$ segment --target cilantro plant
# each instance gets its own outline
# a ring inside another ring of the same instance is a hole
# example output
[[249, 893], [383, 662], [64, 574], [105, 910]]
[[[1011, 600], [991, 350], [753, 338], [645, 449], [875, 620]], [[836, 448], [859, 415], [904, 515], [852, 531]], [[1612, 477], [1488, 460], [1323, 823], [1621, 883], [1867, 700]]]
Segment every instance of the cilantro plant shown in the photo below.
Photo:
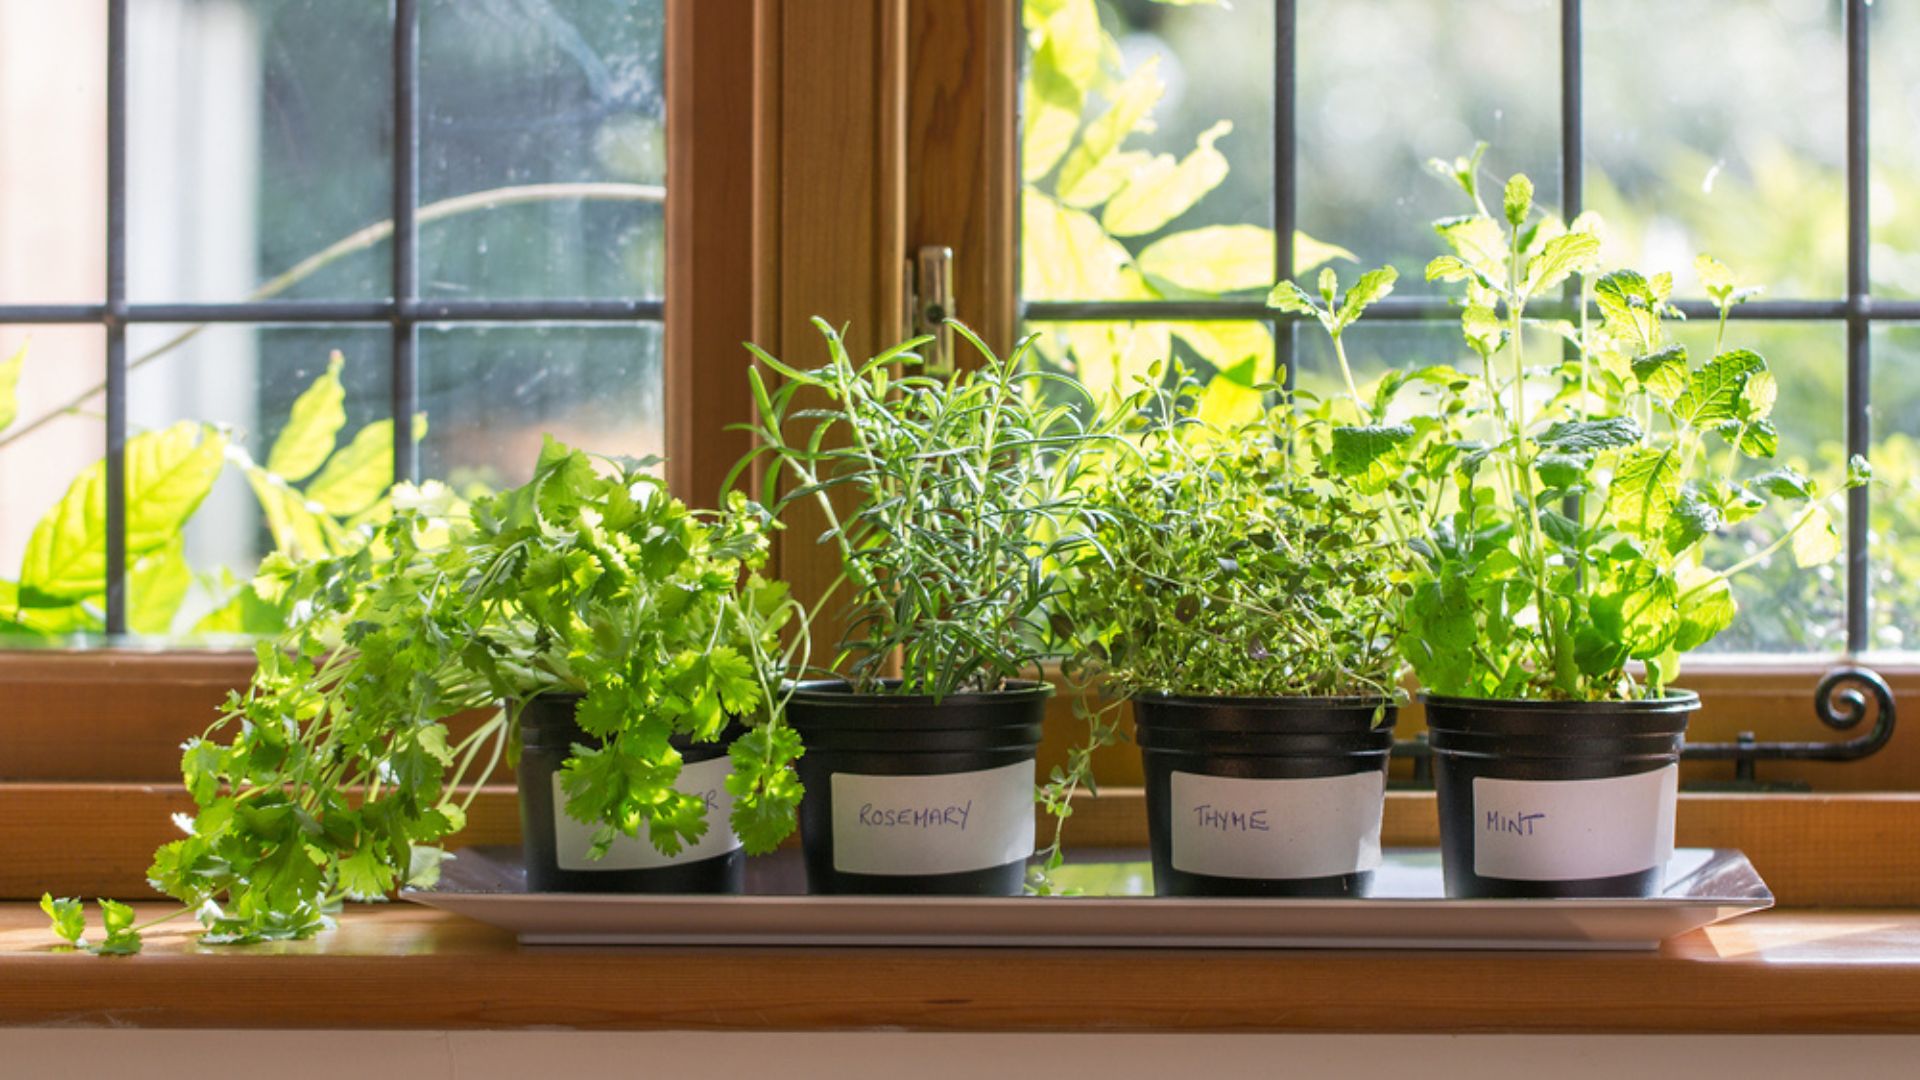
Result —
[[[790, 767], [801, 748], [783, 723], [778, 683], [792, 657], [780, 644], [780, 630], [797, 610], [782, 588], [757, 576], [767, 550], [765, 513], [738, 498], [722, 513], [698, 514], [670, 497], [645, 460], [602, 462], [548, 440], [529, 484], [464, 506], [439, 484], [395, 489], [393, 514], [350, 553], [306, 562], [271, 556], [253, 587], [291, 613], [286, 630], [257, 647], [258, 671], [204, 736], [186, 743], [181, 770], [198, 811], [179, 822], [188, 835], [159, 849], [149, 873], [153, 886], [197, 911], [215, 943], [310, 936], [342, 899], [370, 900], [435, 879], [444, 838], [460, 830], [479, 787], [512, 749], [517, 708], [539, 694], [580, 694], [579, 723], [604, 746], [577, 745], [563, 772], [569, 814], [597, 826], [595, 850], [644, 828], [655, 847], [671, 855], [705, 832], [704, 802], [672, 790], [682, 761], [670, 737], [713, 740], [732, 715], [752, 728], [732, 745], [733, 826], [750, 852], [765, 852], [791, 831], [801, 789]], [[47, 898], [57, 931], [73, 939], [78, 908]], [[458, 737], [451, 722], [461, 714], [491, 709], [492, 715]], [[105, 905], [110, 945], [135, 933]]]
[[[733, 479], [764, 460], [764, 501], [781, 513], [802, 502], [817, 504], [827, 523], [821, 539], [837, 546], [847, 595], [843, 638], [832, 668], [847, 675], [857, 692], [945, 695], [1002, 689], [1011, 678], [1037, 677], [1041, 662], [1058, 654], [1048, 610], [1059, 591], [1058, 562], [1075, 541], [1080, 482], [1099, 434], [1085, 421], [1086, 395], [1070, 378], [1033, 369], [1026, 361], [1030, 340], [1003, 360], [966, 328], [951, 324], [980, 354], [982, 366], [945, 379], [912, 373], [920, 337], [859, 362], [851, 359], [838, 332], [816, 318], [831, 355], [827, 365], [804, 371], [748, 346], [784, 382], [770, 390], [757, 369], [749, 372], [758, 408], [758, 445], [734, 468]], [[899, 682], [884, 681], [898, 661]]]
[[[1726, 344], [1729, 314], [1745, 296], [1722, 265], [1703, 257], [1698, 266], [1720, 315], [1713, 356], [1697, 360], [1670, 339], [1672, 276], [1600, 268], [1601, 224], [1591, 213], [1568, 225], [1534, 207], [1532, 184], [1521, 174], [1507, 180], [1495, 215], [1481, 199], [1478, 152], [1443, 166], [1471, 201], [1472, 212], [1435, 223], [1451, 253], [1432, 260], [1427, 277], [1463, 286], [1461, 327], [1480, 370], [1473, 377], [1442, 367], [1384, 381], [1361, 411], [1364, 422], [1336, 429], [1335, 470], [1363, 490], [1381, 490], [1394, 505], [1393, 523], [1407, 541], [1410, 585], [1400, 648], [1427, 691], [1464, 697], [1611, 700], [1661, 696], [1672, 683], [1683, 655], [1725, 629], [1736, 615], [1729, 578], [1786, 548], [1802, 568], [1826, 563], [1840, 551], [1825, 492], [1790, 467], [1765, 468], [1779, 441], [1769, 417], [1778, 388], [1761, 355]], [[1726, 567], [1705, 564], [1702, 541], [1728, 526], [1772, 511], [1780, 523], [1763, 548]], [[1576, 320], [1542, 323], [1526, 309], [1572, 280], [1579, 284]], [[1402, 389], [1423, 384], [1437, 389], [1437, 399], [1412, 410], [1394, 404]], [[1289, 285], [1275, 295], [1284, 307], [1309, 302]], [[1848, 483], [1865, 482], [1866, 462], [1854, 460]], [[1349, 320], [1326, 320], [1336, 339]]]

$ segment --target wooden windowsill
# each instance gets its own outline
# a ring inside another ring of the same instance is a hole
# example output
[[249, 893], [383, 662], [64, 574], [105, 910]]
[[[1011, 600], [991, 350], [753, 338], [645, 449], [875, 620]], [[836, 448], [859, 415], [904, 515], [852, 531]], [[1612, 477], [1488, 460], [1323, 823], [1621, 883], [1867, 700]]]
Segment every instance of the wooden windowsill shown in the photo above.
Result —
[[0, 904], [0, 1024], [177, 1028], [521, 1028], [733, 1030], [1124, 1031], [1322, 1032], [1847, 1033], [1920, 1031], [1920, 911], [1771, 911], [1678, 938], [1656, 953], [730, 948], [520, 948], [504, 931], [408, 905], [350, 911], [337, 930], [307, 942], [215, 950], [194, 945], [192, 924], [153, 932], [143, 955], [118, 960], [56, 953], [40, 913], [31, 904]]

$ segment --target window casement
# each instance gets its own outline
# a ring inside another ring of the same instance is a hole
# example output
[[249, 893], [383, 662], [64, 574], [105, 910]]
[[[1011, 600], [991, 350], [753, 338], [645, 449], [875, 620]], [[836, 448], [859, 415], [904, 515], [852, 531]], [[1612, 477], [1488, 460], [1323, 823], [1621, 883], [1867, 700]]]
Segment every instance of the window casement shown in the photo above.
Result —
[[[1020, 0], [852, 0], [819, 5], [757, 0], [665, 0], [667, 159], [664, 298], [592, 300], [611, 322], [663, 317], [665, 444], [675, 491], [698, 503], [711, 499], [745, 439], [725, 426], [747, 416], [741, 340], [802, 363], [820, 347], [808, 318], [818, 314], [846, 327], [850, 349], [876, 351], [907, 332], [907, 255], [929, 244], [953, 248], [958, 316], [1003, 351], [1022, 333], [1074, 322], [1241, 321], [1267, 326], [1279, 358], [1296, 359], [1295, 327], [1253, 298], [1129, 301], [1023, 294], [1020, 279], [1020, 91], [1027, 37]], [[0, 895], [23, 895], [54, 869], [92, 878], [103, 896], [135, 887], [178, 787], [173, 747], [202, 728], [212, 706], [248, 672], [245, 655], [103, 652], [0, 655], [0, 687], [33, 707], [0, 727], [0, 821], [74, 823], [30, 844], [16, 868], [0, 870]], [[1884, 839], [1912, 826], [1917, 797], [1849, 794], [1920, 790], [1920, 736], [1905, 730], [1880, 754], [1857, 763], [1764, 762], [1760, 780], [1808, 784], [1821, 795], [1700, 794], [1683, 813], [1683, 842], [1769, 846], [1780, 873], [1809, 884], [1834, 867], [1828, 825]], [[1742, 319], [1828, 326], [1843, 347], [1819, 358], [1845, 370], [1844, 445], [1868, 446], [1869, 351], [1885, 328], [1920, 312], [1873, 294], [1867, 277], [1865, 3], [1847, 0], [1844, 39], [1847, 206], [1846, 286], [1840, 295], [1751, 301]], [[1692, 735], [1704, 741], [1835, 739], [1813, 714], [1812, 689], [1831, 661], [1815, 654], [1694, 659], [1684, 680], [1704, 698]], [[1284, 237], [1299, 226], [1305, 160], [1298, 154], [1301, 105], [1319, 91], [1301, 81], [1301, 51], [1315, 48], [1303, 21], [1318, 2], [1277, 1], [1194, 10], [1189, 17], [1273, 20], [1271, 230]], [[1559, 204], [1578, 208], [1599, 121], [1583, 112], [1579, 94], [1595, 43], [1581, 41], [1582, 4], [1553, 4], [1558, 79], [1535, 93], [1560, 96]], [[1098, 767], [1109, 799], [1075, 819], [1080, 844], [1139, 843], [1138, 753], [1124, 745], [1103, 752]], [[1835, 634], [1852, 653], [1873, 643], [1867, 594], [1874, 535], [1865, 526], [1880, 490], [1851, 496], [1844, 616]], [[803, 597], [819, 594], [835, 576], [829, 553], [797, 522], [779, 539], [778, 569]], [[1789, 902], [1911, 902], [1917, 874], [1888, 871], [1852, 891], [1780, 890]], [[365, 313], [396, 339], [425, 322], [474, 315], [454, 302], [416, 300]], [[1430, 796], [1397, 792], [1389, 807], [1389, 842], [1425, 843]], [[471, 841], [510, 842], [515, 832], [510, 788], [475, 804]], [[1439, 325], [1451, 315], [1434, 299], [1393, 297], [1383, 322]], [[1054, 701], [1042, 768], [1077, 735], [1065, 694]], [[1920, 691], [1920, 664], [1875, 663], [1902, 701]], [[76, 320], [109, 327], [139, 310], [88, 304]], [[1689, 763], [1689, 781], [1728, 780], [1724, 763]], [[1290, 276], [1292, 244], [1275, 244], [1273, 274]], [[79, 731], [95, 731], [84, 754], [68, 749]]]

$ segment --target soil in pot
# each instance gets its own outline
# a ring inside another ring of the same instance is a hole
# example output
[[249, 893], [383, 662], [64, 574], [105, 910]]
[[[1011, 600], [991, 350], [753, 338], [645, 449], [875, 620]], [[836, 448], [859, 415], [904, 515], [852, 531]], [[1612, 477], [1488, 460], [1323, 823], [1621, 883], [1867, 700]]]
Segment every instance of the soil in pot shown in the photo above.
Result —
[[1378, 698], [1207, 698], [1148, 694], [1135, 698], [1136, 737], [1143, 754], [1155, 894], [1174, 896], [1365, 896], [1381, 860], [1380, 839], [1386, 772], [1397, 711]]
[[593, 744], [573, 721], [577, 695], [548, 695], [527, 703], [520, 716], [522, 754], [517, 771], [527, 889], [533, 892], [656, 893], [739, 893], [743, 889], [745, 855], [729, 824], [733, 802], [723, 783], [731, 767], [725, 751], [738, 730], [729, 728], [718, 742], [698, 743], [676, 736], [671, 742], [684, 758], [677, 790], [706, 795], [708, 831], [676, 856], [663, 855], [645, 838], [619, 837], [601, 860], [587, 857], [595, 828], [567, 816], [560, 772], [575, 743]]
[[787, 707], [787, 720], [801, 734], [807, 750], [796, 765], [806, 791], [799, 814], [809, 891], [822, 894], [1016, 895], [1022, 891], [1035, 836], [1035, 761], [1050, 685], [1020, 681], [999, 692], [951, 694], [936, 702], [929, 695], [855, 694], [844, 680], [819, 680], [800, 683]]
[[1659, 894], [1673, 845], [1679, 757], [1687, 721], [1698, 705], [1697, 694], [1678, 690], [1661, 699], [1614, 702], [1503, 701], [1425, 697], [1437, 792], [1446, 889], [1449, 897], [1645, 897]]

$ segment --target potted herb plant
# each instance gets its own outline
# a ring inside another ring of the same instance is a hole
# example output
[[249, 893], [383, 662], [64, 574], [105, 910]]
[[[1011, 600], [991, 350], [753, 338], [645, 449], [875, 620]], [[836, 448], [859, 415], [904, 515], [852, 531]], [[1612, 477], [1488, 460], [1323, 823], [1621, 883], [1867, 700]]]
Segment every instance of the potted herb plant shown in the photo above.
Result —
[[1040, 664], [1055, 653], [1047, 608], [1058, 592], [1057, 560], [1072, 540], [1077, 482], [1091, 435], [1077, 410], [1087, 399], [1074, 383], [1025, 364], [1026, 345], [1003, 361], [962, 325], [953, 328], [978, 351], [982, 364], [946, 379], [914, 372], [916, 339], [856, 362], [833, 327], [815, 319], [831, 354], [825, 365], [805, 371], [748, 346], [783, 382], [771, 390], [756, 370], [750, 374], [758, 407], [758, 446], [734, 468], [735, 477], [762, 462], [766, 504], [783, 513], [803, 503], [818, 506], [840, 565], [845, 629], [829, 678], [802, 681], [791, 695], [786, 714], [809, 748], [798, 769], [809, 793], [799, 813], [809, 886], [816, 893], [1019, 893], [1035, 837], [1035, 754], [1050, 686], [1040, 678]]
[[[1480, 368], [1475, 376], [1440, 379], [1439, 397], [1398, 422], [1377, 415], [1346, 430], [1348, 476], [1388, 478], [1398, 526], [1409, 539], [1402, 652], [1421, 682], [1434, 758], [1447, 891], [1450, 896], [1638, 896], [1657, 892], [1673, 843], [1679, 752], [1698, 697], [1674, 686], [1682, 655], [1723, 631], [1737, 614], [1730, 578], [1784, 550], [1803, 568], [1832, 560], [1840, 545], [1821, 491], [1792, 467], [1764, 467], [1779, 442], [1769, 416], [1778, 388], [1761, 355], [1725, 343], [1730, 310], [1746, 295], [1721, 265], [1703, 256], [1696, 266], [1720, 317], [1710, 357], [1694, 357], [1670, 336], [1672, 276], [1599, 270], [1600, 222], [1588, 214], [1568, 225], [1537, 211], [1525, 175], [1506, 181], [1497, 216], [1481, 202], [1477, 152], [1446, 167], [1472, 202], [1473, 211], [1435, 225], [1453, 253], [1432, 260], [1427, 277], [1463, 286], [1461, 326]], [[1772, 510], [1781, 523], [1760, 549], [1728, 565], [1713, 566], [1706, 541], [1724, 528]], [[1575, 318], [1542, 325], [1527, 308], [1577, 280]], [[1867, 465], [1856, 458], [1848, 482], [1864, 482]]]
[[1097, 523], [1078, 553], [1060, 608], [1080, 644], [1080, 673], [1114, 701], [1131, 700], [1144, 767], [1155, 890], [1160, 895], [1364, 896], [1378, 865], [1386, 770], [1399, 695], [1393, 543], [1380, 502], [1333, 482], [1326, 467], [1328, 424], [1312, 415], [1308, 395], [1282, 404], [1249, 423], [1216, 428], [1196, 409], [1192, 381], [1179, 377], [1174, 388], [1146, 387], [1124, 406], [1147, 419], [1088, 496], [1088, 516]]
[[[528, 885], [533, 891], [741, 891], [744, 849], [767, 851], [790, 832], [800, 789], [789, 767], [801, 748], [783, 721], [779, 682], [793, 657], [780, 643], [780, 631], [798, 609], [782, 584], [759, 576], [766, 555], [765, 514], [737, 494], [722, 512], [698, 513], [668, 494], [650, 459], [610, 459], [599, 469], [587, 455], [548, 441], [530, 484], [503, 495], [475, 500], [466, 545], [473, 563], [464, 590], [468, 642], [460, 657], [496, 695], [518, 705], [520, 806]], [[804, 633], [789, 648], [805, 648]]]
[[[307, 936], [326, 925], [327, 912], [344, 899], [378, 900], [400, 886], [430, 884], [481, 783], [514, 751], [516, 718], [526, 746], [519, 775], [531, 887], [667, 891], [738, 888], [740, 851], [767, 852], [791, 831], [801, 790], [790, 766], [801, 747], [782, 719], [778, 682], [792, 656], [780, 651], [778, 631], [796, 608], [781, 586], [757, 576], [766, 551], [765, 514], [738, 498], [720, 513], [695, 513], [670, 497], [642, 460], [602, 462], [548, 440], [528, 485], [464, 505], [442, 484], [396, 487], [391, 512], [353, 553], [303, 563], [270, 556], [253, 588], [291, 614], [284, 632], [257, 646], [258, 670], [205, 735], [185, 744], [181, 770], [197, 811], [180, 822], [187, 835], [160, 848], [148, 876], [154, 886], [198, 914], [216, 943]], [[103, 904], [109, 932], [103, 951], [137, 950], [138, 930]], [[78, 903], [46, 900], [62, 935], [81, 934]], [[492, 713], [458, 736], [461, 713]]]

